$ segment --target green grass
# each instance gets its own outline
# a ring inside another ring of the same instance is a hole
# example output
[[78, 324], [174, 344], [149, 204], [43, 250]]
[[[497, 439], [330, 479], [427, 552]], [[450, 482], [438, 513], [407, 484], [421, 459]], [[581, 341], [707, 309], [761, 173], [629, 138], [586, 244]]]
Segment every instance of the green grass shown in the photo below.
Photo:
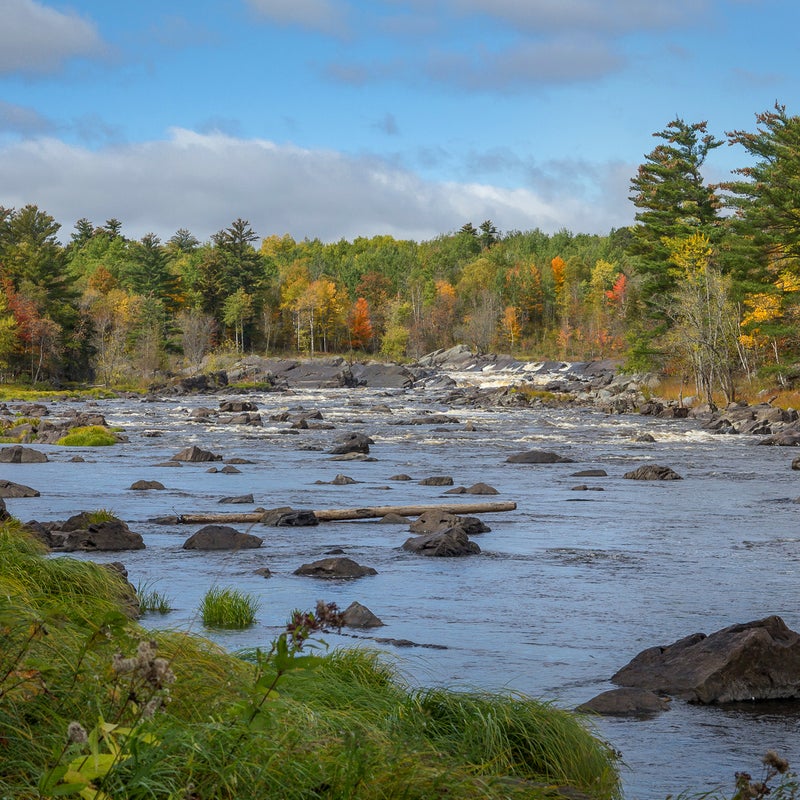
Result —
[[212, 587], [204, 596], [201, 602], [200, 611], [203, 623], [206, 627], [238, 629], [248, 627], [255, 623], [259, 602], [254, 596], [235, 589]]
[[75, 446], [86, 447], [109, 446], [119, 443], [117, 437], [108, 429], [103, 426], [86, 426], [80, 427], [72, 428], [69, 433], [58, 440], [56, 444], [64, 446]]
[[[354, 648], [316, 657], [275, 646], [248, 662], [193, 634], [145, 630], [122, 612], [131, 587], [112, 569], [66, 557], [51, 558], [15, 521], [0, 526], [0, 796], [26, 800], [63, 795], [122, 800], [190, 797], [194, 800], [237, 800], [245, 796], [267, 800], [366, 800], [452, 798], [479, 800], [559, 798], [558, 785], [598, 800], [619, 796], [614, 753], [568, 712], [523, 697], [457, 694], [443, 690], [411, 691], [383, 655]], [[88, 732], [90, 743], [66, 739], [71, 722]]]
[[140, 582], [136, 588], [136, 593], [139, 603], [141, 613], [152, 613], [167, 614], [173, 610], [172, 602], [168, 596], [152, 587], [148, 582]]

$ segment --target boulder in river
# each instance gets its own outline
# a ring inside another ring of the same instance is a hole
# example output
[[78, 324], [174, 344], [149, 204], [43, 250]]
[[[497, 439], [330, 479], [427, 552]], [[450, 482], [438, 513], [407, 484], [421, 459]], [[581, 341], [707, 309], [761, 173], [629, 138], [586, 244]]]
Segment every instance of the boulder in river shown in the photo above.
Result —
[[463, 528], [457, 526], [437, 532], [409, 538], [402, 546], [404, 550], [422, 555], [438, 557], [457, 557], [481, 553], [480, 547], [469, 539]]
[[384, 624], [370, 609], [355, 600], [342, 613], [342, 619], [343, 623], [346, 627], [357, 628], [370, 628], [383, 626]]
[[779, 616], [771, 616], [760, 620], [731, 626], [711, 634], [695, 633], [666, 646], [656, 646], [643, 651], [610, 679], [619, 686], [642, 688], [679, 697], [693, 703], [704, 704], [718, 704], [741, 701], [800, 698], [800, 634], [791, 630]]
[[633, 688], [620, 688], [605, 691], [577, 707], [576, 711], [593, 713], [605, 716], [617, 716], [648, 717], [666, 710], [670, 707], [669, 699], [659, 695], [647, 689]]
[[374, 568], [361, 565], [349, 558], [343, 557], [330, 557], [301, 565], [293, 574], [298, 575], [329, 579], [351, 579], [378, 574]]
[[550, 451], [532, 450], [508, 456], [505, 463], [530, 464], [572, 463], [574, 460]]
[[623, 475], [624, 478], [635, 480], [682, 480], [681, 476], [669, 467], [652, 464], [648, 464], [640, 467], [635, 470], [627, 472]]
[[448, 476], [430, 476], [419, 481], [419, 485], [428, 486], [452, 486], [454, 482], [452, 477]]
[[46, 454], [32, 448], [24, 447], [20, 445], [0, 449], [0, 463], [43, 463], [49, 460]]
[[222, 456], [214, 454], [210, 451], [204, 450], [194, 445], [182, 449], [179, 453], [172, 456], [170, 460], [197, 463], [201, 463], [222, 460]]
[[188, 538], [183, 545], [183, 549], [210, 550], [233, 550], [259, 548], [263, 542], [261, 538], [252, 534], [240, 532], [230, 526], [218, 525], [207, 525]]
[[0, 480], [0, 498], [19, 498], [40, 497], [40, 492], [32, 488], [25, 485], [19, 484], [6, 480]]
[[84, 528], [60, 529], [51, 529], [48, 534], [48, 543], [52, 550], [65, 552], [82, 551], [115, 551], [144, 549], [145, 545], [141, 535], [130, 530], [125, 522], [115, 519], [89, 524]]
[[161, 482], [153, 480], [137, 480], [128, 488], [131, 490], [141, 491], [146, 490], [164, 490], [165, 486]]
[[368, 454], [370, 445], [374, 444], [374, 440], [364, 434], [353, 432], [340, 439], [338, 444], [328, 452], [333, 455], [343, 455], [353, 453]]

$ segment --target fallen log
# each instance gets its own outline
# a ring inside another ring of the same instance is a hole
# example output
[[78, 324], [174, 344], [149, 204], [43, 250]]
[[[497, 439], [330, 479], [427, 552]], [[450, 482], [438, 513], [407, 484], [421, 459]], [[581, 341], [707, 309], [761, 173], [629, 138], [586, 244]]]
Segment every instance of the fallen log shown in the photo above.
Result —
[[[379, 518], [391, 513], [403, 516], [418, 516], [428, 511], [439, 511], [460, 514], [485, 513], [516, 510], [516, 503], [512, 501], [498, 501], [496, 502], [451, 503], [427, 505], [380, 506], [357, 508], [314, 510], [314, 515], [321, 521], [339, 521], [374, 518]], [[160, 518], [153, 521], [165, 524], [211, 524], [256, 523], [261, 522], [270, 512], [257, 512], [243, 513], [192, 513]]]
[[314, 510], [314, 514], [321, 521], [335, 521], [382, 517], [391, 513], [403, 516], [418, 516], [428, 511], [440, 511], [458, 514], [465, 514], [510, 511], [516, 509], [516, 503], [512, 501], [455, 503], [427, 505], [391, 506], [381, 506], [361, 508]]

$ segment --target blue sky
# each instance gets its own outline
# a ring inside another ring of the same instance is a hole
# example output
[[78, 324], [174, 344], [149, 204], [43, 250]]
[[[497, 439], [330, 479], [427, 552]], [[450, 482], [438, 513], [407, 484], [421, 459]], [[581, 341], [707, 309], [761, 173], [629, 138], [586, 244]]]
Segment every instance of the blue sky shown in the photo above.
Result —
[[[707, 119], [709, 131], [722, 139], [728, 130], [755, 128], [755, 115], [781, 101], [795, 115], [800, 82], [799, 7], [795, 0], [135, 0], [0, 0], [0, 205], [17, 208], [32, 202], [60, 221], [64, 240], [81, 216], [100, 224], [112, 216], [122, 220], [124, 234], [137, 238], [152, 230], [164, 239], [186, 227], [203, 241], [238, 217], [248, 219], [257, 233], [333, 240], [381, 234], [423, 240], [490, 218], [501, 231], [534, 229], [602, 233], [634, 222], [628, 183], [646, 154], [658, 143], [651, 135], [677, 116], [691, 123]], [[712, 152], [705, 177], [715, 182], [746, 162], [744, 153], [727, 145]]]

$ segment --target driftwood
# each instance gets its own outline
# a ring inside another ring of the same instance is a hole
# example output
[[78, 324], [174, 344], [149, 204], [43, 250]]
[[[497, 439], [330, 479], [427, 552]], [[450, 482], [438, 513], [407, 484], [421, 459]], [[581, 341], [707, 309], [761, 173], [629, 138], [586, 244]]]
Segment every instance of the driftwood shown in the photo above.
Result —
[[[440, 511], [463, 514], [510, 511], [516, 509], [516, 503], [512, 501], [500, 501], [498, 502], [451, 503], [429, 505], [383, 506], [357, 508], [314, 510], [314, 515], [321, 521], [340, 521], [383, 517], [388, 514], [397, 514], [403, 516], [418, 516], [428, 511]], [[191, 524], [260, 523], [268, 512], [250, 512], [248, 513], [211, 513], [207, 514], [197, 513], [183, 514], [157, 520], [168, 524], [184, 523]]]

